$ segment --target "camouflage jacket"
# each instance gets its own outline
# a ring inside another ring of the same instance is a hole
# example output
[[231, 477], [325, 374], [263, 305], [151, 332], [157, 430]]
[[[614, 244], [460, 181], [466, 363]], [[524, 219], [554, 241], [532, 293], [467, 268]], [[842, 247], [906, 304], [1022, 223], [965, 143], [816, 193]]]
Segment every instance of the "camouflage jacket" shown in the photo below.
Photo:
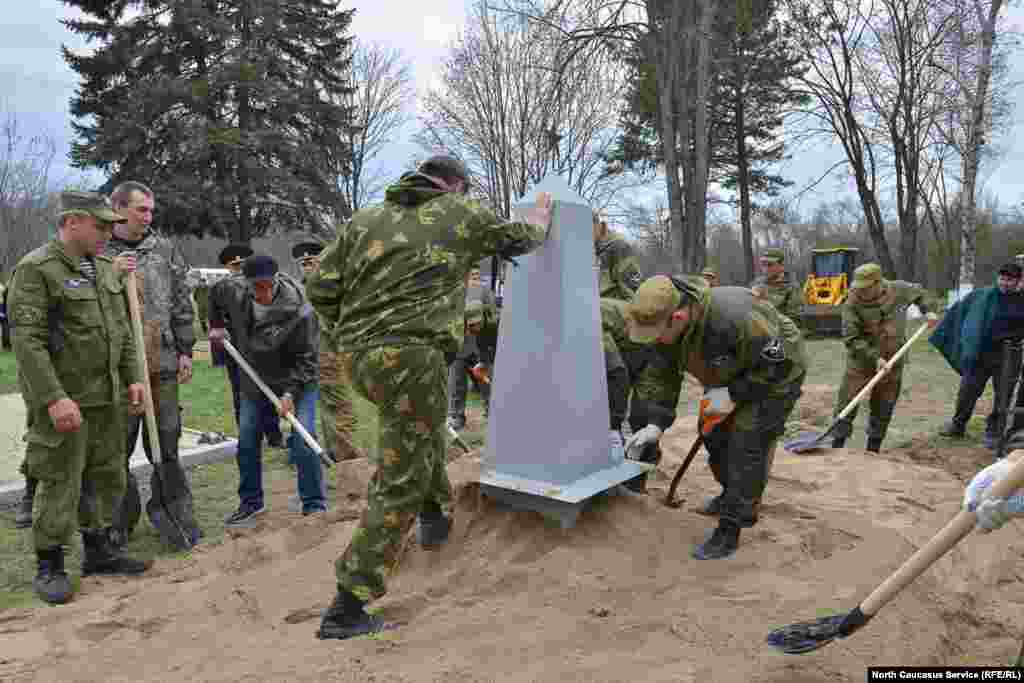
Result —
[[70, 398], [84, 408], [120, 404], [123, 387], [138, 381], [134, 343], [123, 282], [113, 271], [110, 259], [100, 255], [95, 260], [97, 275], [95, 284], [80, 272], [78, 263], [67, 255], [61, 242], [54, 240], [30, 252], [19, 262], [10, 286], [9, 303], [13, 328], [12, 341], [26, 404], [32, 409], [42, 408], [59, 399]]
[[685, 278], [685, 288], [698, 299], [693, 306], [694, 316], [681, 338], [675, 344], [658, 348], [667, 354], [668, 362], [650, 368], [650, 379], [634, 387], [636, 398], [652, 404], [648, 409], [652, 422], [666, 429], [671, 425], [685, 373], [689, 372], [706, 388], [727, 386], [733, 402], [740, 403], [763, 401], [787, 394], [792, 383], [800, 381], [806, 371], [807, 363], [802, 335], [794, 323], [765, 301], [756, 297], [750, 289], [730, 286], [709, 287], [702, 277]]
[[891, 358], [905, 342], [907, 322], [907, 307], [914, 302], [925, 313], [923, 298], [926, 292], [920, 285], [903, 281], [884, 280], [884, 291], [875, 299], [867, 301], [859, 297], [856, 290], [851, 289], [849, 297], [843, 306], [842, 321], [842, 336], [847, 349], [847, 364], [874, 375], [879, 357]]
[[643, 345], [632, 342], [629, 337], [627, 313], [628, 302], [603, 297], [599, 302], [602, 328], [602, 344], [605, 356], [607, 373], [619, 368], [625, 368], [632, 382], [637, 382], [644, 368], [658, 352], [657, 345]]
[[487, 288], [480, 286], [471, 286], [466, 289], [465, 305], [478, 300], [482, 304], [483, 312], [483, 321], [480, 332], [471, 338], [468, 329], [464, 328], [464, 341], [458, 354], [459, 358], [475, 360], [485, 362], [493, 362], [496, 350], [498, 329], [499, 324], [498, 311], [493, 293]]
[[595, 242], [595, 269], [599, 274], [599, 297], [629, 301], [641, 283], [642, 278], [638, 260], [632, 247], [620, 236], [613, 232], [609, 231], [606, 238]]
[[464, 335], [465, 277], [481, 258], [495, 254], [514, 256], [535, 250], [546, 237], [543, 230], [529, 223], [503, 222], [477, 202], [469, 198], [437, 189], [426, 177], [415, 174], [387, 188], [384, 202], [358, 211], [336, 241], [321, 253], [320, 268], [307, 282], [307, 292], [323, 323], [331, 325], [329, 332], [334, 349], [354, 350], [384, 345], [432, 345], [450, 355], [457, 353]]
[[113, 258], [124, 252], [134, 252], [136, 256], [140, 298], [142, 302], [145, 341], [148, 366], [151, 373], [168, 375], [177, 372], [179, 355], [191, 356], [195, 341], [194, 316], [187, 279], [188, 267], [180, 253], [170, 241], [153, 233], [148, 233], [139, 245], [132, 245], [115, 237], [108, 242], [104, 255]]
[[801, 317], [802, 292], [799, 286], [789, 278], [788, 274], [784, 273], [779, 276], [769, 280], [766, 276], [761, 276], [755, 279], [751, 286], [756, 295], [768, 301], [781, 313], [799, 325]]

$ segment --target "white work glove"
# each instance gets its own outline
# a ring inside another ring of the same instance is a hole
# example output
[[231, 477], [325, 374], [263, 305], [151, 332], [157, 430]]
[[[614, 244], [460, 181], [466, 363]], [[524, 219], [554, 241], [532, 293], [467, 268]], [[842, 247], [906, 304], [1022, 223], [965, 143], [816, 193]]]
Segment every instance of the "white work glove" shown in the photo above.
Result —
[[929, 321], [937, 321], [939, 318], [938, 314], [937, 314], [933, 312], [929, 312], [926, 316], [926, 320]]
[[992, 499], [987, 496], [993, 484], [1006, 476], [1012, 467], [1012, 463], [1004, 458], [978, 472], [965, 489], [964, 508], [977, 514], [979, 530], [991, 531], [1004, 525], [1009, 518], [1024, 513], [1024, 497], [1019, 490], [1007, 499]]
[[661, 428], [653, 424], [649, 424], [631, 436], [626, 442], [624, 446], [626, 457], [633, 460], [639, 460], [644, 448], [650, 444], [657, 443], [663, 432]]
[[706, 390], [700, 402], [698, 423], [702, 433], [707, 435], [731, 414], [735, 408], [735, 403], [732, 401], [727, 387], [714, 387]]

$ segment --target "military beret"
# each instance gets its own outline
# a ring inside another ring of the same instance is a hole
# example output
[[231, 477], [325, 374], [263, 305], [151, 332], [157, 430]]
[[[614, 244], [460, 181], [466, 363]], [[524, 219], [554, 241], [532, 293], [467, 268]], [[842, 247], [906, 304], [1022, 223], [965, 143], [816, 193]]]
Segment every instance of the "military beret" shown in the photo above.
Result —
[[245, 277], [250, 280], [269, 279], [273, 278], [278, 272], [278, 265], [275, 259], [268, 255], [262, 254], [256, 254], [245, 259], [242, 267], [242, 271]]
[[882, 271], [880, 265], [876, 263], [869, 263], [859, 266], [854, 272], [854, 278], [852, 284], [850, 285], [852, 289], [860, 289], [865, 288], [882, 281]]
[[128, 219], [115, 212], [107, 196], [99, 193], [76, 191], [65, 191], [60, 194], [60, 215], [89, 215], [100, 221], [109, 223], [124, 222]]
[[249, 245], [242, 243], [233, 243], [228, 245], [219, 252], [218, 259], [222, 265], [227, 265], [247, 258], [254, 253], [252, 249]]
[[323, 251], [324, 247], [323, 245], [317, 242], [308, 241], [295, 245], [292, 249], [292, 257], [298, 260], [303, 260], [310, 257], [314, 257], [318, 255]]
[[777, 263], [783, 263], [785, 258], [784, 250], [779, 248], [767, 248], [762, 251], [760, 258], [767, 260], [774, 261]]

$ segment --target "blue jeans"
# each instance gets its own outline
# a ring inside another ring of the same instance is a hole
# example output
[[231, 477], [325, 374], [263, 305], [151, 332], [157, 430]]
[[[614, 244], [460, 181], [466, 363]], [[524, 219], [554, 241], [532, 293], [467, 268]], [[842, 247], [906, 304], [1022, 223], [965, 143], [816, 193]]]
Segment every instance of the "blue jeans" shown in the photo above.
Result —
[[[252, 398], [241, 395], [240, 406], [240, 433], [236, 458], [240, 477], [238, 493], [242, 503], [260, 507], [264, 501], [261, 452], [265, 425], [269, 416], [277, 416], [274, 407], [266, 397]], [[304, 513], [326, 509], [326, 490], [320, 458], [306, 444], [296, 432], [288, 441], [289, 459], [297, 465], [298, 489]], [[312, 384], [306, 386], [296, 400], [295, 414], [299, 421], [310, 434], [315, 433], [316, 409], [319, 394], [318, 385]]]
[[[233, 406], [236, 425], [241, 433], [240, 404], [240, 395], [241, 369], [230, 355], [226, 352], [222, 346], [211, 344], [211, 355], [213, 367], [224, 366], [226, 369], [231, 389]], [[267, 415], [263, 427], [263, 433], [271, 439], [280, 438], [279, 419], [275, 411], [271, 410]]]

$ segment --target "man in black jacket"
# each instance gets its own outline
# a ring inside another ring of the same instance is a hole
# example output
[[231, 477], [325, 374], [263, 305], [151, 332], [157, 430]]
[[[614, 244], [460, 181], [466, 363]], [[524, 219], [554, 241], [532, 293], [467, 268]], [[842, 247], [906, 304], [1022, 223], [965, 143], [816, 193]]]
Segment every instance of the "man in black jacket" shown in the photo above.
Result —
[[[265, 255], [254, 255], [245, 260], [242, 271], [249, 285], [247, 296], [235, 300], [235, 310], [230, 310], [232, 343], [264, 382], [281, 400], [281, 417], [293, 412], [307, 432], [314, 433], [318, 395], [318, 356], [319, 330], [316, 315], [304, 296], [301, 284], [279, 271], [274, 259]], [[227, 526], [241, 527], [253, 525], [255, 517], [265, 510], [262, 480], [261, 444], [267, 415], [273, 416], [275, 408], [252, 379], [243, 371], [240, 387], [240, 429], [237, 459], [240, 474], [238, 510], [226, 519]], [[298, 491], [304, 515], [325, 511], [327, 506], [322, 466], [318, 457], [301, 439], [293, 438], [288, 443], [290, 460], [295, 463], [298, 477]]]

